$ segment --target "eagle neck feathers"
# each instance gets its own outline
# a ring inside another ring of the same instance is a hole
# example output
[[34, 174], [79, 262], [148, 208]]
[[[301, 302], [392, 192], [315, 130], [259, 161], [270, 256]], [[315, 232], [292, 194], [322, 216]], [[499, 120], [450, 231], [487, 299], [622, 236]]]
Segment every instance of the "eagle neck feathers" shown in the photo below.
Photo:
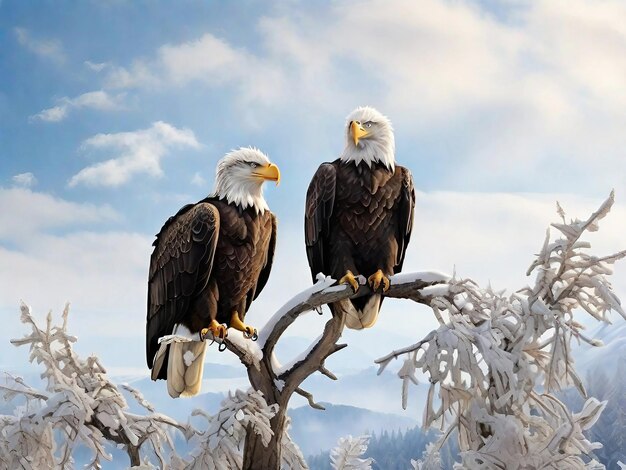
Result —
[[263, 214], [269, 208], [263, 196], [262, 186], [255, 182], [234, 184], [229, 184], [230, 182], [226, 181], [218, 182], [212, 197], [219, 199], [224, 200], [229, 204], [236, 206], [240, 209], [240, 213], [246, 209], [251, 208], [258, 214]]
[[360, 142], [358, 147], [355, 147], [349, 140], [340, 157], [340, 160], [345, 163], [352, 163], [358, 166], [362, 164], [366, 165], [370, 168], [377, 163], [381, 164], [392, 173], [395, 171], [395, 142], [392, 134], [388, 135], [375, 140], [364, 139]]

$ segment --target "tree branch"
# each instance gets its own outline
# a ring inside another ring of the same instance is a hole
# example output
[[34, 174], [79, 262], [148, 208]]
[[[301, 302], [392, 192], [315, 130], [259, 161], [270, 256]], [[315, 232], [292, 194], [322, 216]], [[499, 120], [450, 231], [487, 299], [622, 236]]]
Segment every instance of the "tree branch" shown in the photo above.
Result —
[[325, 407], [315, 402], [311, 393], [304, 390], [299, 387], [298, 386], [295, 390], [296, 393], [302, 396], [307, 399], [310, 406], [315, 409], [321, 410], [325, 410]]
[[[310, 288], [296, 295], [281, 308], [275, 314], [260, 331], [257, 344], [251, 344], [246, 338], [241, 341], [230, 333], [224, 342], [229, 350], [236, 354], [246, 367], [254, 366], [258, 369], [258, 362], [254, 359], [271, 358], [278, 340], [290, 325], [302, 314], [320, 308], [324, 305], [351, 298], [356, 298], [373, 293], [367, 284], [361, 286], [355, 294], [349, 285], [336, 285], [336, 281], [332, 278], [319, 275], [317, 283]], [[414, 273], [401, 274], [390, 277], [391, 284], [389, 289], [383, 296], [394, 298], [406, 298], [429, 306], [432, 298], [441, 294], [441, 290], [427, 290], [433, 286], [439, 286], [443, 289], [447, 289], [447, 283], [452, 278], [448, 275], [436, 272], [418, 272]], [[327, 322], [324, 337], [327, 329], [334, 329], [336, 325], [329, 327]], [[313, 347], [311, 353], [318, 347]]]
[[326, 368], [323, 362], [318, 369], [320, 373], [321, 373], [326, 376], [332, 380], [337, 380], [337, 376]]

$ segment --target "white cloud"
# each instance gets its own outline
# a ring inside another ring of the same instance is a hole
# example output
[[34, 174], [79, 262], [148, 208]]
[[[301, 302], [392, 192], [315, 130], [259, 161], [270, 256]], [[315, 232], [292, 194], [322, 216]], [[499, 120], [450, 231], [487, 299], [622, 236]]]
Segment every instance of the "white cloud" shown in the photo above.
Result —
[[170, 82], [179, 85], [194, 81], [203, 81], [209, 83], [225, 83], [244, 71], [246, 61], [249, 57], [246, 53], [236, 50], [226, 42], [212, 35], [207, 33], [195, 41], [174, 45], [163, 45], [157, 52], [157, 56], [153, 61], [138, 60], [128, 69], [118, 67], [111, 71], [108, 77], [108, 86], [118, 88], [140, 86], [147, 86]]
[[61, 121], [67, 117], [70, 110], [75, 109], [87, 108], [105, 111], [113, 111], [123, 109], [123, 104], [124, 94], [111, 95], [103, 90], [99, 90], [82, 94], [74, 98], [63, 97], [59, 100], [60, 104], [51, 108], [45, 109], [29, 118], [32, 120], [39, 120], [49, 122], [57, 122]]
[[623, 85], [626, 72], [626, 5], [619, 0], [547, 0], [515, 2], [500, 7], [498, 17], [479, 3], [436, 0], [367, 0], [355, 5], [337, 2], [303, 15], [299, 8], [281, 8], [278, 14], [263, 17], [258, 24], [259, 41], [254, 49], [241, 47], [208, 33], [194, 41], [161, 46], [152, 58], [136, 59], [130, 66], [113, 68], [108, 77], [108, 85], [166, 88], [201, 84], [231, 88], [241, 108], [239, 115], [244, 123], [261, 123], [254, 113], [282, 113], [296, 108], [311, 119], [328, 116], [330, 110], [342, 109], [344, 114], [358, 104], [373, 104], [392, 117], [397, 130], [416, 145], [440, 135], [435, 144], [455, 142], [455, 154], [450, 156], [448, 180], [452, 185], [469, 181], [479, 187], [496, 179], [520, 187], [531, 175], [548, 185], [546, 165], [557, 169], [569, 164], [572, 174], [592, 175], [596, 192], [607, 179], [610, 185], [624, 184], [626, 136], [622, 129], [626, 128], [626, 89]]
[[[459, 275], [475, 278], [484, 284], [491, 281], [495, 288], [519, 289], [534, 279], [525, 277], [525, 272], [543, 243], [546, 229], [551, 223], [560, 221], [556, 211], [556, 201], [560, 202], [566, 213], [567, 219], [574, 218], [585, 219], [600, 206], [602, 199], [585, 197], [573, 194], [475, 193], [441, 192], [426, 193], [418, 192], [416, 200], [415, 226], [405, 265], [407, 271], [434, 269], [451, 272], [455, 267]], [[603, 255], [626, 248], [626, 244], [620, 235], [626, 228], [626, 205], [618, 195], [618, 200], [608, 216], [600, 222], [600, 231], [585, 238], [591, 242], [596, 254]], [[558, 235], [557, 229], [551, 229], [552, 236]], [[626, 283], [624, 283], [623, 295], [626, 295]], [[622, 282], [626, 281], [626, 276], [622, 276]]]
[[210, 34], [206, 34], [196, 41], [173, 46], [169, 45], [161, 47], [158, 54], [160, 64], [166, 72], [169, 79], [175, 83], [185, 83], [196, 80], [222, 82], [242, 72], [243, 63], [246, 59], [246, 54], [235, 49], [224, 41]]
[[145, 320], [146, 279], [152, 239], [146, 236], [132, 233], [83, 231], [61, 236], [39, 234], [33, 243], [21, 245], [19, 249], [10, 249], [0, 245], [0, 259], [4, 267], [0, 276], [0, 309], [13, 310], [21, 299], [31, 304], [40, 315], [53, 308], [58, 314], [65, 302], [70, 301], [74, 307], [74, 317], [81, 331], [99, 329], [99, 335], [125, 335], [118, 330], [121, 323], [127, 326], [135, 334], [142, 331]]
[[68, 105], [60, 105], [54, 107], [45, 109], [29, 118], [32, 121], [39, 120], [47, 122], [59, 122], [66, 118], [68, 113]]
[[128, 182], [137, 174], [147, 174], [153, 177], [160, 177], [163, 173], [160, 164], [162, 158], [175, 148], [191, 148], [198, 149], [200, 145], [192, 131], [188, 129], [179, 129], [159, 120], [153, 124], [150, 128], [136, 131], [111, 134], [98, 134], [84, 141], [82, 145], [83, 149], [108, 151], [118, 153], [115, 157], [89, 166], [81, 170], [70, 179], [69, 186], [73, 187], [79, 184], [84, 184], [88, 186], [106, 186], [115, 187]]
[[198, 172], [195, 172], [190, 182], [193, 185], [197, 186], [202, 187], [206, 185], [206, 181], [204, 177]]
[[[10, 330], [19, 331], [17, 307], [21, 298], [31, 304], [40, 318], [53, 308], [58, 315], [66, 301], [71, 301], [74, 307], [72, 318], [74, 333], [96, 331], [98, 336], [120, 335], [119, 324], [131, 325], [131, 332], [142, 331], [145, 318], [145, 302], [146, 276], [151, 248], [152, 237], [134, 233], [101, 230], [105, 224], [119, 220], [119, 215], [108, 206], [73, 202], [44, 193], [20, 188], [0, 189], [0, 265], [4, 267], [0, 272], [0, 312], [15, 312]], [[0, 349], [11, 346], [2, 342]]]
[[0, 188], [0, 241], [18, 242], [43, 231], [64, 227], [76, 227], [118, 220], [121, 216], [108, 205], [97, 206], [92, 204], [81, 204], [72, 202], [44, 193], [36, 192], [26, 188]]
[[27, 188], [29, 188], [37, 184], [37, 180], [33, 173], [29, 172], [22, 173], [12, 176], [12, 180], [15, 185]]
[[40, 39], [33, 37], [31, 33], [25, 28], [17, 27], [14, 29], [14, 33], [17, 39], [18, 43], [35, 54], [58, 63], [64, 63], [66, 59], [61, 43], [57, 40], [51, 39]]
[[91, 70], [95, 72], [100, 72], [106, 68], [109, 67], [110, 64], [107, 62], [98, 63], [87, 60], [85, 62], [84, 60], [84, 65]]
[[285, 84], [282, 71], [273, 64], [242, 49], [235, 48], [225, 41], [207, 32], [197, 40], [175, 45], [165, 45], [159, 48], [155, 58], [151, 60], [136, 60], [129, 68], [119, 67], [113, 68], [107, 78], [106, 85], [112, 88], [182, 86], [195, 82], [212, 86], [229, 84], [238, 88], [240, 95], [239, 99], [244, 103], [253, 101], [268, 104], [279, 98], [281, 86]]

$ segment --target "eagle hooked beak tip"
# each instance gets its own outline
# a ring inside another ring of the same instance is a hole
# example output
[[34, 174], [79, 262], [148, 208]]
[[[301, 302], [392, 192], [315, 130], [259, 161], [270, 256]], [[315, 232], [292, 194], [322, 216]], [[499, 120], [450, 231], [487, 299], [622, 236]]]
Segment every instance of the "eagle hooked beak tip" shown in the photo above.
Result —
[[280, 171], [277, 165], [270, 163], [257, 169], [253, 174], [255, 176], [268, 181], [275, 181], [277, 186], [279, 185], [280, 181]]
[[350, 126], [350, 130], [355, 146], [358, 146], [359, 140], [364, 137], [367, 137], [369, 134], [362, 126], [358, 121], [351, 121]]

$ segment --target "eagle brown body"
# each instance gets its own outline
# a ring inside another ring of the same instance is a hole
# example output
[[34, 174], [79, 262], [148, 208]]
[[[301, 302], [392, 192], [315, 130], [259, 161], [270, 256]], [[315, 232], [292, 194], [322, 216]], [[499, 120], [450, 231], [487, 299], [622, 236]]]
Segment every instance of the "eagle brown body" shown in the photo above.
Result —
[[173, 397], [196, 395], [201, 387], [206, 347], [205, 337], [219, 341], [221, 346], [230, 330], [240, 330], [246, 338], [253, 340], [257, 337], [256, 329], [244, 323], [246, 313], [267, 282], [270, 274], [276, 242], [276, 217], [271, 213], [263, 195], [262, 185], [267, 181], [280, 182], [280, 170], [260, 150], [246, 146], [230, 152], [217, 162], [214, 194], [194, 204], [186, 205], [166, 221], [156, 237], [148, 277], [148, 297], [146, 331], [146, 360], [153, 380], [166, 379], [169, 394]]
[[320, 165], [310, 184], [307, 195], [305, 219], [305, 240], [308, 259], [314, 282], [318, 273], [332, 276], [341, 284], [349, 284], [355, 293], [361, 288], [357, 277], [364, 276], [373, 293], [341, 301], [329, 305], [333, 314], [344, 313], [346, 327], [357, 329], [372, 327], [377, 319], [384, 294], [390, 285], [390, 276], [401, 271], [412, 229], [415, 194], [411, 172], [395, 163], [395, 140], [390, 120], [374, 108], [364, 105], [355, 109], [348, 115], [344, 129], [345, 147], [339, 158], [333, 162]]
[[[257, 214], [253, 208], [241, 209], [235, 205], [215, 198], [207, 198], [194, 205], [185, 206], [166, 222], [156, 238], [149, 271], [147, 331], [146, 351], [148, 367], [152, 368], [152, 361], [159, 347], [157, 339], [172, 333], [175, 324], [183, 325], [192, 333], [198, 333], [214, 319], [221, 323], [229, 324], [233, 310], [238, 312], [242, 322], [251, 303], [259, 294], [267, 282], [271, 268], [276, 238], [276, 219], [270, 211]], [[167, 370], [162, 367], [156, 378], [166, 378]]]
[[[339, 159], [331, 163], [325, 163], [320, 166], [310, 184], [307, 195], [305, 221], [305, 234], [307, 254], [313, 278], [320, 272], [339, 280], [347, 271], [368, 277], [380, 270], [387, 277], [401, 271], [412, 228], [415, 197], [412, 177], [408, 169], [396, 165], [393, 170], [380, 163], [364, 163], [343, 162]], [[371, 310], [365, 319], [355, 319], [348, 313], [347, 326], [358, 329], [371, 326], [376, 319], [382, 300], [380, 295], [360, 297], [349, 301], [354, 307], [355, 314]], [[339, 304], [333, 304], [330, 309], [340, 308]]]

